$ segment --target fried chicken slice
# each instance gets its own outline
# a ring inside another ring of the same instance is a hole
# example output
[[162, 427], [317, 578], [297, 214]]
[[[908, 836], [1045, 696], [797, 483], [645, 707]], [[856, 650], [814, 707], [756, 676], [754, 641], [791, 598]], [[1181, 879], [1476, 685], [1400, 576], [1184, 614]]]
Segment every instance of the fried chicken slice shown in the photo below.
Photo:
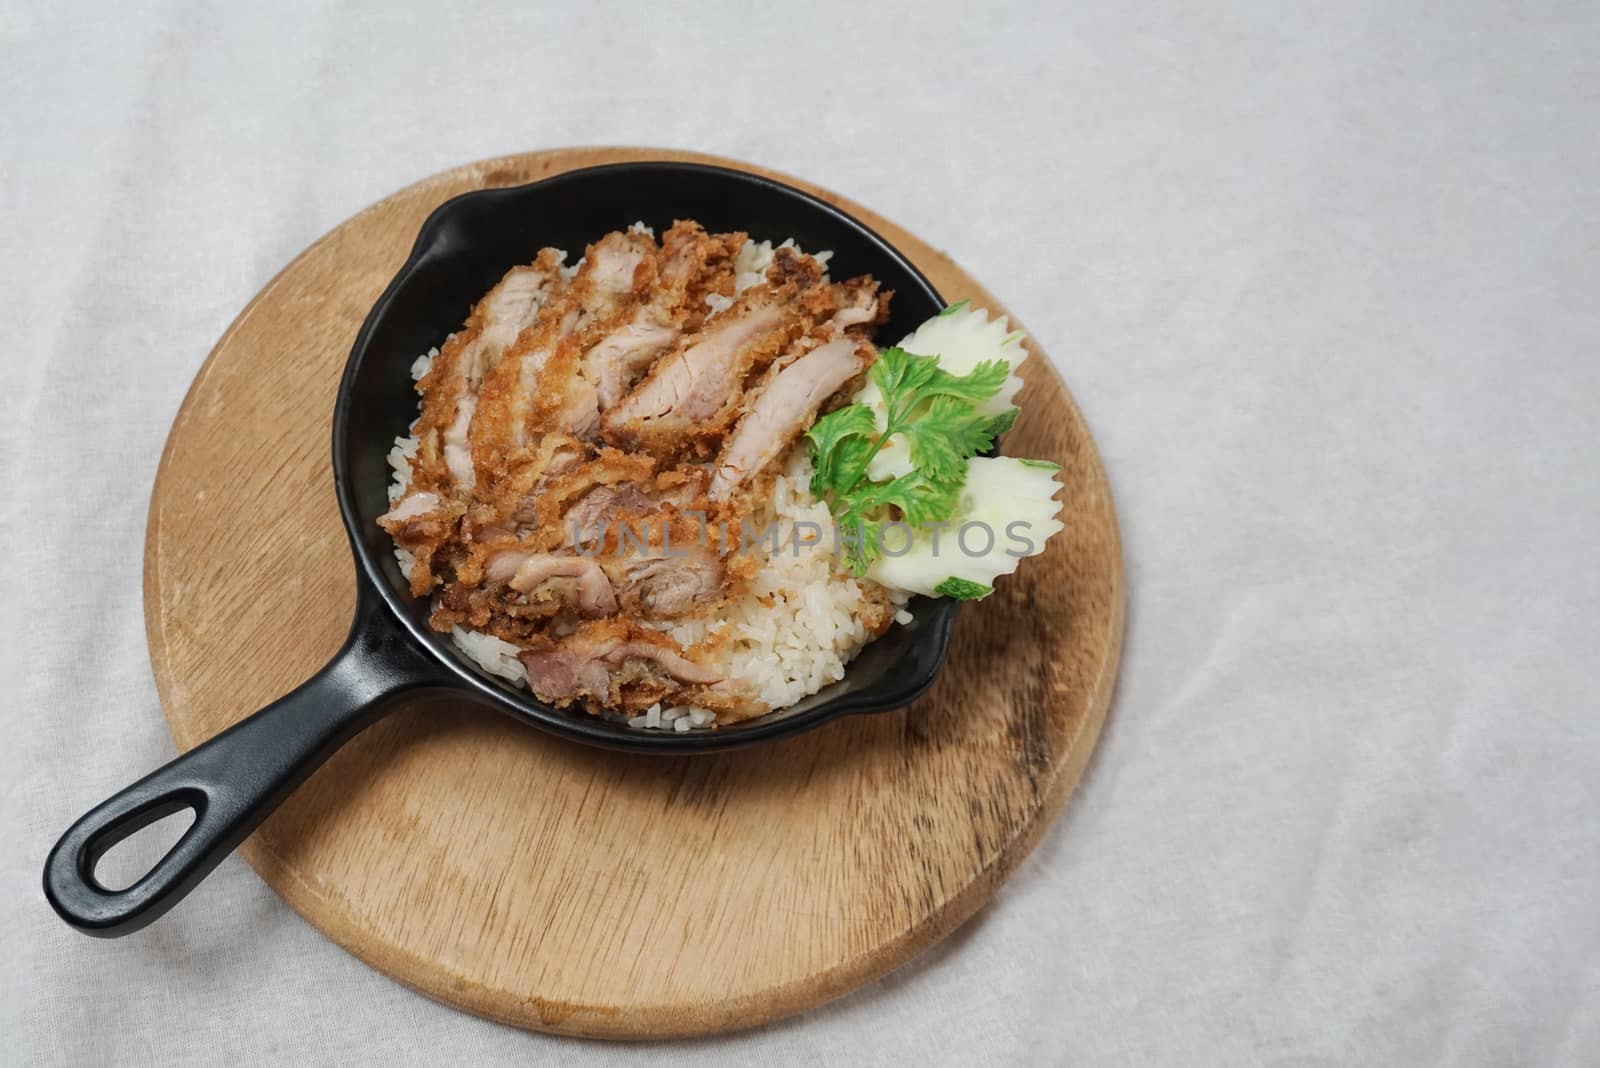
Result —
[[[890, 293], [880, 291], [875, 280], [865, 276], [831, 286], [836, 313], [816, 325], [811, 334], [795, 342], [747, 392], [744, 411], [714, 464], [708, 500], [723, 507], [741, 491], [744, 498], [758, 498], [769, 488], [776, 471], [770, 467], [814, 421], [818, 413], [855, 388], [867, 367], [876, 360], [876, 351], [866, 338], [887, 316]], [[724, 516], [741, 513], [744, 509], [723, 510]]]
[[575, 363], [586, 335], [606, 330], [654, 281], [658, 249], [648, 234], [613, 232], [590, 246], [579, 270], [558, 301], [547, 304], [535, 325], [524, 332], [484, 378], [477, 412], [471, 423], [471, 458], [479, 480], [491, 486], [548, 430], [563, 430], [581, 435], [593, 428], [598, 416], [592, 388], [585, 390], [583, 381], [575, 373]]
[[822, 271], [814, 259], [780, 248], [766, 282], [747, 291], [727, 311], [708, 322], [700, 331], [684, 338], [673, 352], [659, 360], [642, 381], [601, 419], [605, 438], [618, 446], [643, 449], [666, 460], [686, 454], [709, 455], [739, 411], [748, 377], [769, 365], [795, 338], [805, 334], [817, 319], [834, 314], [832, 291], [820, 283]]
[[810, 350], [779, 370], [762, 386], [726, 443], [716, 463], [709, 491], [712, 502], [726, 501], [741, 486], [773, 462], [811, 425], [823, 403], [860, 375], [875, 356], [871, 346], [853, 337], [842, 337]]
[[875, 357], [866, 335], [885, 315], [887, 298], [869, 278], [829, 284], [817, 259], [780, 246], [761, 282], [737, 293], [735, 268], [746, 234], [709, 234], [693, 222], [677, 221], [659, 244], [640, 229], [608, 234], [590, 246], [569, 281], [555, 249], [511, 272], [476, 306], [464, 329], [449, 340], [419, 387], [424, 397], [410, 487], [380, 521], [415, 558], [413, 590], [434, 595], [432, 627], [467, 626], [520, 646], [533, 691], [546, 700], [602, 711], [642, 711], [657, 701], [709, 709], [726, 723], [768, 711], [746, 682], [711, 667], [728, 636], [712, 635], [687, 649], [664, 632], [683, 619], [710, 619], [757, 567], [752, 557], [739, 555], [742, 526], [710, 534], [707, 519], [734, 517], [773, 476], [776, 459], [804, 428]]
[[664, 634], [619, 618], [584, 623], [568, 636], [541, 641], [518, 656], [527, 670], [530, 689], [541, 699], [564, 707], [577, 701], [595, 712], [606, 708], [636, 713], [666, 699], [683, 700], [738, 718], [759, 714], [767, 708], [736, 680], [725, 679], [718, 670], [696, 659], [693, 651], [684, 649]]
[[733, 285], [733, 261], [746, 239], [744, 233], [710, 236], [695, 222], [679, 221], [664, 235], [660, 279], [648, 300], [641, 302], [627, 320], [596, 342], [583, 356], [581, 374], [595, 386], [599, 410], [609, 411], [662, 354], [674, 347], [683, 330], [701, 322], [706, 294], [731, 292]]
[[467, 448], [469, 428], [474, 418], [482, 378], [526, 325], [535, 320], [546, 303], [556, 298], [565, 285], [561, 270], [562, 253], [545, 248], [531, 265], [514, 267], [474, 306], [463, 329], [448, 339], [417, 387], [423, 398], [421, 412], [412, 430], [419, 441], [407, 494], [378, 522], [417, 559], [411, 577], [413, 592], [422, 596], [433, 586], [432, 560], [449, 536], [451, 525], [466, 509], [457, 502], [470, 497], [477, 483]]

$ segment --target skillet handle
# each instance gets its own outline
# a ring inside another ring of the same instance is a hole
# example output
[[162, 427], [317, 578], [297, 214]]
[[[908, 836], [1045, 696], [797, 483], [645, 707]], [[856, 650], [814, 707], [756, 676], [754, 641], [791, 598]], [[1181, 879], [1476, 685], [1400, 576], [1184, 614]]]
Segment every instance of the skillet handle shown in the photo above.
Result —
[[[96, 937], [117, 937], [143, 928], [178, 902], [341, 745], [393, 707], [393, 696], [443, 684], [446, 675], [410, 638], [376, 597], [362, 588], [354, 623], [343, 647], [323, 669], [291, 693], [188, 752], [95, 807], [72, 825], [51, 850], [44, 868], [44, 893], [55, 911], [73, 927]], [[95, 879], [94, 867], [109, 848], [157, 820], [184, 809], [194, 810], [195, 822], [153, 869], [125, 890], [110, 890]]]

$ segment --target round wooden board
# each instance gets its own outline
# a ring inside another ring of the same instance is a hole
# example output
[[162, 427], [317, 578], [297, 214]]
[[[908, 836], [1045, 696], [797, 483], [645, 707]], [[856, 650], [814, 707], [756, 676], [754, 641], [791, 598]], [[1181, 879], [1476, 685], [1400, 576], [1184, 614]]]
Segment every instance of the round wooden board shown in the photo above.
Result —
[[[297, 912], [363, 961], [433, 998], [515, 1025], [568, 1034], [622, 1038], [679, 1036], [749, 1027], [812, 1007], [892, 970], [968, 919], [1037, 841], [1079, 778], [1101, 728], [1119, 660], [1125, 605], [1118, 533], [1106, 478], [1082, 416], [1036, 346], [1024, 370], [1023, 416], [1004, 449], [1061, 463], [1067, 529], [988, 599], [961, 610], [948, 664], [934, 690], [907, 710], [840, 721], [795, 739], [720, 755], [664, 758], [606, 752], [551, 738], [488, 710], [430, 700], [397, 712], [345, 747], [241, 847], [248, 861]], [[354, 574], [332, 491], [328, 432], [337, 381], [362, 318], [404, 259], [425, 216], [444, 199], [473, 188], [517, 184], [591, 164], [658, 157], [749, 166], [673, 150], [587, 149], [538, 152], [468, 165], [415, 184], [364, 211], [319, 240], [266, 286], [223, 336], [193, 384], [171, 431], [153, 494], [146, 545], [145, 602], [153, 669], [173, 737], [186, 750], [307, 679], [338, 649], [354, 609]], [[1000, 304], [945, 256], [880, 216], [801, 181], [776, 175], [844, 207], [909, 255], [948, 300], [966, 297], [1000, 312]]]

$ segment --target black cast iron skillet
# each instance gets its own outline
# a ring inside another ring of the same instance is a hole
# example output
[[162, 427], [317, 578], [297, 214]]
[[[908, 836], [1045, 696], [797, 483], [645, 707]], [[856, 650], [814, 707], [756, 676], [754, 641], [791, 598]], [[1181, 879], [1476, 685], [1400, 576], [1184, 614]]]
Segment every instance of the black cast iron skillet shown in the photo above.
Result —
[[[944, 659], [956, 601], [920, 599], [912, 603], [913, 623], [895, 626], [850, 664], [845, 678], [788, 710], [716, 730], [683, 733], [646, 731], [541, 703], [527, 691], [486, 674], [426, 624], [427, 603], [411, 596], [387, 535], [374, 520], [388, 509], [386, 453], [415, 417], [417, 399], [408, 370], [416, 355], [438, 345], [503, 273], [551, 244], [576, 254], [597, 237], [641, 219], [661, 232], [677, 218], [695, 218], [712, 231], [745, 230], [755, 239], [793, 238], [808, 250], [832, 249], [835, 277], [870, 273], [895, 294], [880, 340], [897, 340], [943, 304], [926, 278], [862, 222], [805, 193], [767, 178], [699, 164], [648, 162], [593, 167], [519, 187], [468, 193], [443, 204], [424, 224], [408, 260], [369, 313], [352, 350], [335, 402], [332, 441], [336, 493], [357, 566], [358, 604], [349, 637], [331, 662], [298, 689], [110, 798], [74, 823], [45, 861], [44, 890], [51, 904], [68, 923], [94, 936], [113, 937], [141, 929], [176, 903], [343, 743], [413, 694], [435, 690], [487, 705], [556, 735], [608, 748], [667, 754], [697, 753], [748, 745], [808, 730], [845, 714], [901, 708], [930, 687]], [[194, 810], [194, 823], [148, 874], [124, 890], [110, 890], [95, 879], [94, 868], [107, 849], [155, 821], [185, 809]]]

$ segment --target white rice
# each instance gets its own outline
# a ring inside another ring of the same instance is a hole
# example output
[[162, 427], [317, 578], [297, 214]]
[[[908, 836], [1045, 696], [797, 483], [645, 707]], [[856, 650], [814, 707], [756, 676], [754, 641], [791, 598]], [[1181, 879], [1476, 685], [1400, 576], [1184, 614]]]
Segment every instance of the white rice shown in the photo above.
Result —
[[[843, 678], [846, 666], [872, 638], [860, 619], [867, 585], [843, 571], [833, 550], [831, 515], [808, 491], [812, 468], [803, 443], [792, 449], [783, 472], [775, 481], [770, 514], [751, 520], [754, 528], [771, 519], [778, 537], [758, 549], [759, 565], [741, 597], [720, 609], [716, 618], [654, 624], [686, 648], [719, 638], [716, 661], [726, 676], [750, 682], [760, 700], [777, 711]], [[516, 646], [492, 635], [456, 626], [450, 636], [458, 648], [487, 672], [515, 684], [526, 685], [527, 677]], [[683, 732], [713, 727], [718, 717], [710, 710], [684, 706], [663, 708], [659, 703], [626, 722], [636, 729]], [[766, 241], [746, 243], [735, 262], [736, 294], [759, 282], [771, 264], [776, 246]], [[388, 499], [396, 503], [407, 490], [419, 440], [414, 437], [397, 438], [387, 457], [393, 472]], [[897, 624], [912, 622], [904, 591], [888, 590]], [[435, 348], [412, 363], [411, 376], [420, 381], [439, 351]], [[415, 558], [398, 546], [394, 551], [403, 573], [409, 574]], [[706, 299], [714, 315], [732, 304], [732, 299], [712, 295]], [[803, 537], [822, 531], [812, 544], [796, 544], [797, 524], [806, 524]], [[815, 256], [824, 266], [832, 254], [825, 251]], [[638, 232], [651, 232], [641, 223], [635, 223]], [[776, 247], [796, 247], [791, 239]]]
[[[723, 637], [716, 661], [725, 674], [751, 683], [760, 700], [773, 709], [782, 709], [844, 677], [846, 666], [872, 638], [860, 619], [866, 592], [864, 583], [841, 570], [832, 549], [828, 508], [808, 493], [811, 466], [803, 446], [794, 449], [773, 490], [772, 515], [776, 522], [776, 551], [762, 550], [760, 564], [742, 596], [719, 611], [718, 618], [658, 623], [660, 629], [686, 647]], [[526, 686], [526, 670], [518, 658], [519, 648], [490, 634], [453, 626], [450, 636], [459, 649], [490, 674]], [[689, 707], [662, 708], [659, 704], [626, 722], [637, 729], [686, 731], [714, 726], [717, 716], [709, 710]], [[912, 622], [906, 592], [888, 590], [897, 624]], [[389, 493], [396, 498], [410, 471], [401, 461]], [[415, 451], [415, 439], [401, 439], [391, 454], [391, 461]], [[796, 543], [797, 523], [812, 524], [800, 529], [803, 538], [819, 529], [825, 532], [810, 545]], [[409, 574], [410, 554], [397, 548], [402, 568]]]
[[526, 685], [526, 669], [518, 658], [519, 648], [490, 634], [456, 626], [451, 629], [451, 637], [456, 645], [489, 673], [516, 683]]
[[[844, 677], [845, 667], [872, 637], [860, 619], [866, 592], [863, 582], [843, 572], [832, 549], [832, 520], [826, 505], [809, 495], [811, 465], [803, 444], [791, 452], [784, 472], [775, 482], [772, 504], [777, 550], [765, 552], [742, 597], [720, 610], [717, 619], [661, 624], [660, 628], [685, 647], [728, 634], [723, 650], [725, 674], [751, 682], [761, 700], [774, 709], [785, 707]], [[898, 622], [910, 622], [912, 616], [903, 608], [909, 596], [890, 590]], [[798, 537], [817, 537], [813, 545], [797, 544]]]
[[[791, 237], [776, 246], [770, 241], [747, 241], [741, 248], [734, 261], [735, 278], [734, 283], [735, 296], [761, 282], [774, 259], [776, 248], [799, 248]], [[734, 298], [713, 293], [707, 295], [705, 302], [713, 317], [724, 311], [734, 303]], [[825, 268], [834, 254], [830, 249], [815, 254], [814, 258]]]

